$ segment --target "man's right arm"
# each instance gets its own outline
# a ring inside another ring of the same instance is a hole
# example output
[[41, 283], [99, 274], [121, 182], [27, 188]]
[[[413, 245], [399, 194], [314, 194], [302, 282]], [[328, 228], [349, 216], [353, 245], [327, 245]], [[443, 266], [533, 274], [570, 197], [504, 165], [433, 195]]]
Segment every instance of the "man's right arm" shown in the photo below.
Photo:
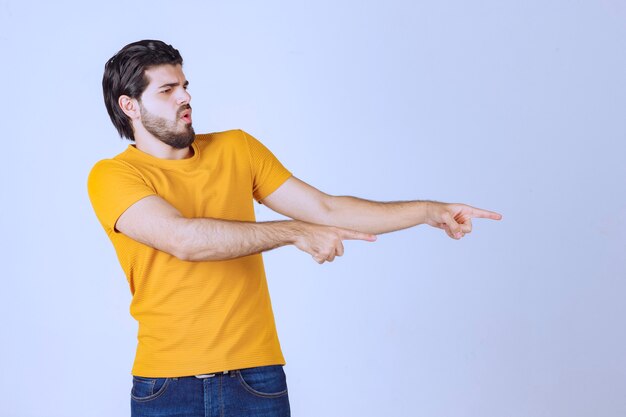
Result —
[[137, 241], [187, 261], [211, 261], [231, 259], [263, 252], [282, 246], [293, 244], [299, 249], [310, 254], [316, 262], [332, 261], [335, 256], [341, 256], [344, 252], [342, 241], [348, 239], [373, 241], [377, 238], [373, 235], [336, 227], [324, 226], [298, 221], [256, 222], [246, 222], [207, 218], [185, 218], [176, 208], [160, 197], [153, 195], [137, 201], [120, 216], [115, 225], [116, 230]]

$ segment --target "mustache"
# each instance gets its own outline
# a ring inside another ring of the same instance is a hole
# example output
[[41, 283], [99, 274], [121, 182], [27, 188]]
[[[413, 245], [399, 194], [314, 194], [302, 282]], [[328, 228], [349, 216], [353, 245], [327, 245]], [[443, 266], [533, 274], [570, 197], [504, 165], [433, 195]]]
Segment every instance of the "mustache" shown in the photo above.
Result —
[[180, 107], [177, 112], [177, 118], [179, 118], [183, 112], [187, 110], [191, 110], [191, 108], [190, 104], [187, 104]]

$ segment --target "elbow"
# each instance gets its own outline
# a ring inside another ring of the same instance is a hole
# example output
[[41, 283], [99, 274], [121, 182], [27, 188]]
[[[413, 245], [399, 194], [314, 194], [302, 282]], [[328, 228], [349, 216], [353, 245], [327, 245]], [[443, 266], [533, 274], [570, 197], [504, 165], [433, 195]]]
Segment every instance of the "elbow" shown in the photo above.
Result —
[[182, 261], [190, 262], [194, 262], [207, 261], [214, 260], [210, 254], [204, 252], [202, 253], [195, 251], [193, 251], [183, 247], [178, 247], [167, 252], [173, 256]]
[[224, 260], [230, 258], [219, 243], [219, 239], [208, 239], [206, 235], [214, 235], [215, 231], [205, 227], [200, 227], [206, 222], [196, 219], [183, 219], [183, 222], [177, 224], [171, 228], [167, 240], [165, 251], [171, 255], [182, 261], [193, 262]]
[[172, 246], [167, 252], [171, 255], [182, 261], [190, 262], [194, 262], [214, 260], [211, 251], [201, 251], [184, 242], [181, 242], [177, 244]]
[[336, 209], [336, 205], [338, 197], [330, 195], [325, 195], [323, 199], [320, 202], [319, 208], [316, 214], [317, 214], [318, 218], [313, 222], [315, 223], [327, 225], [334, 225], [335, 221], [334, 221]]
[[191, 262], [213, 261], [222, 259], [217, 252], [217, 251], [206, 248], [200, 249], [195, 246], [190, 242], [185, 240], [179, 240], [176, 244], [171, 246], [167, 252], [171, 255], [182, 261]]
[[164, 251], [182, 261], [192, 262], [210, 260], [210, 254], [208, 251], [200, 249], [196, 238], [194, 239], [194, 233], [193, 224], [189, 219], [181, 218], [182, 222], [177, 223], [170, 228], [170, 232], [166, 239], [166, 245]]
[[196, 252], [186, 251], [178, 251], [170, 254], [174, 256], [181, 261], [192, 262], [217, 261], [229, 259], [229, 257], [221, 256], [215, 252], [209, 251]]
[[178, 259], [182, 261], [186, 261], [190, 262], [203, 260], [199, 258], [198, 254], [189, 238], [185, 236], [185, 233], [177, 233], [173, 236], [170, 236], [167, 246], [164, 251]]
[[180, 260], [185, 261], [194, 261], [194, 254], [186, 245], [181, 242], [177, 242], [170, 245], [171, 246], [164, 251]]
[[176, 250], [172, 250], [168, 251], [169, 254], [182, 261], [185, 261], [190, 262], [195, 260], [192, 254], [189, 252], [178, 249], [174, 249]]

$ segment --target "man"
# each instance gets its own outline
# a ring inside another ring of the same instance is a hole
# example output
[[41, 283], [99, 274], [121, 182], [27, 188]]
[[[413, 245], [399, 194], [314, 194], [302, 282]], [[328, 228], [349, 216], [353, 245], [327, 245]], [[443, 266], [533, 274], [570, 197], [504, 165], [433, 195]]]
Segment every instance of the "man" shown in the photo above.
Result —
[[[102, 84], [106, 108], [120, 135], [136, 142], [116, 157], [98, 162], [89, 174], [88, 187], [94, 210], [115, 248], [132, 293], [131, 313], [139, 324], [137, 352], [132, 372], [131, 410], [133, 416], [157, 415], [162, 416], [285, 416], [290, 414], [282, 356], [276, 330], [260, 252], [293, 244], [321, 264], [344, 254], [343, 239], [376, 240], [376, 235], [425, 223], [443, 229], [451, 238], [459, 239], [472, 230], [471, 218], [479, 217], [500, 220], [500, 214], [463, 205], [421, 201], [381, 203], [354, 198], [330, 196], [294, 177], [257, 139], [240, 130], [196, 135], [192, 127], [192, 109], [179, 51], [160, 41], [146, 40], [127, 45], [106, 63]], [[294, 220], [255, 223], [253, 199]]]

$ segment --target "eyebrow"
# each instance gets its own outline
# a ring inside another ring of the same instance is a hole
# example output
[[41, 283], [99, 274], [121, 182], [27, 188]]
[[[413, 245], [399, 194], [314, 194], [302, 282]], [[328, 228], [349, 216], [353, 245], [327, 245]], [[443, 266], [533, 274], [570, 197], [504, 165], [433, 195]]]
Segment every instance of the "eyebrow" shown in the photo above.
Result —
[[[175, 82], [171, 83], [167, 83], [160, 86], [157, 88], [159, 89], [167, 87], [174, 87], [180, 85], [180, 83], [178, 82]], [[183, 87], [187, 87], [189, 85], [189, 81], [185, 81], [183, 85]]]

